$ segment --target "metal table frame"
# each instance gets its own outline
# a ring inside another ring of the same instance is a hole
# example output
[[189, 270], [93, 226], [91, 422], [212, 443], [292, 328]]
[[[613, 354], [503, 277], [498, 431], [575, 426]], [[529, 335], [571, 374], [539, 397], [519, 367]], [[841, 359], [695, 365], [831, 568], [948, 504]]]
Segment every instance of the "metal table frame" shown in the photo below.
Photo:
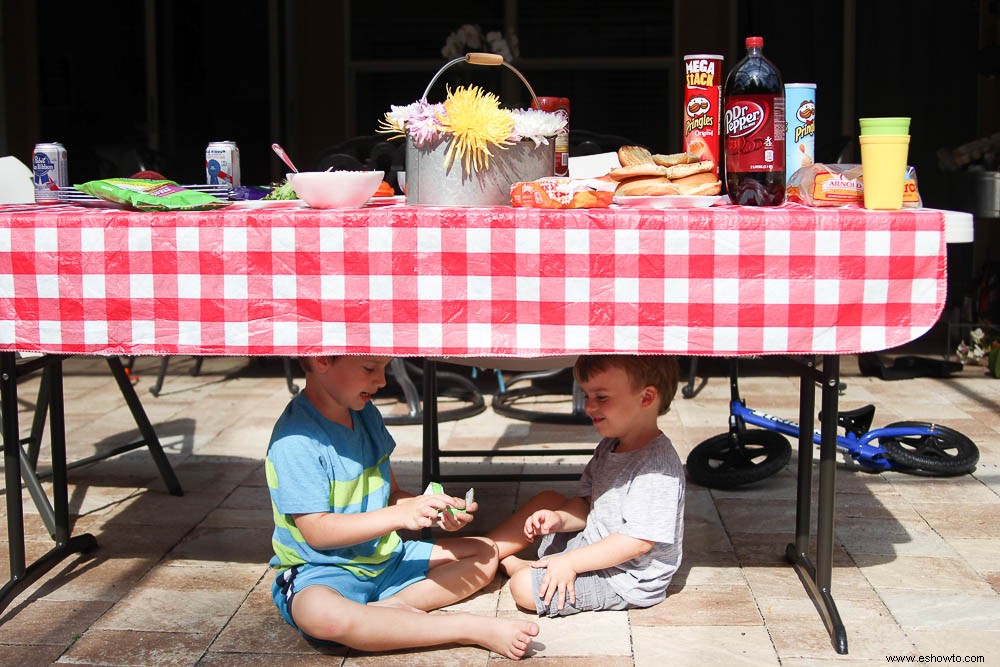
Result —
[[[148, 448], [170, 493], [177, 496], [184, 495], [181, 486], [120, 360], [110, 356], [106, 360], [141, 434], [141, 439], [68, 464], [66, 452], [62, 361], [68, 355], [46, 355], [32, 358], [19, 364], [15, 352], [0, 352], [0, 414], [2, 418], [10, 577], [0, 590], [0, 612], [33, 583], [68, 556], [91, 551], [98, 546], [96, 538], [88, 533], [72, 536], [68, 503], [68, 470], [144, 446]], [[22, 479], [56, 545], [29, 565], [25, 561]], [[30, 436], [21, 439], [18, 415], [17, 380], [38, 370], [43, 372]], [[36, 466], [46, 415], [49, 423], [52, 467], [49, 474], [38, 474]], [[51, 504], [40, 482], [50, 477], [52, 481], [52, 499]]]

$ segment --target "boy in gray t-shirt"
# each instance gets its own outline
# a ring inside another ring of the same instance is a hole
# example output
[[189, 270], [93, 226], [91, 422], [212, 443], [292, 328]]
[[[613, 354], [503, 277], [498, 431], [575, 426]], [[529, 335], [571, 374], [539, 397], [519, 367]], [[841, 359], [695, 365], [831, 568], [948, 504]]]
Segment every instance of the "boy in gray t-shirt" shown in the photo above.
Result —
[[[669, 582], [681, 563], [685, 482], [681, 461], [669, 439], [658, 429], [657, 418], [668, 410], [678, 383], [679, 368], [674, 356], [581, 356], [575, 366], [575, 376], [586, 396], [585, 409], [602, 438], [582, 475], [576, 497], [568, 499], [555, 492], [543, 492], [533, 498], [488, 535], [498, 546], [502, 568], [510, 577], [510, 589], [517, 605], [536, 610], [539, 615], [567, 615], [587, 610], [615, 610], [650, 606], [664, 600]], [[515, 555], [540, 537], [538, 561], [528, 561]]]

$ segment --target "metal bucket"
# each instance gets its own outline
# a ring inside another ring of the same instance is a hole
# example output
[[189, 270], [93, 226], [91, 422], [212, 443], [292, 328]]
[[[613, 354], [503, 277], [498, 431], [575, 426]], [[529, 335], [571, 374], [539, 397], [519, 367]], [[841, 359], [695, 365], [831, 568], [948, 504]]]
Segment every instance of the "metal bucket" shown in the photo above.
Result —
[[511, 205], [511, 185], [516, 182], [536, 180], [553, 174], [555, 141], [552, 137], [548, 143], [536, 147], [532, 141], [521, 141], [503, 150], [498, 150], [490, 159], [488, 168], [470, 173], [466, 172], [459, 160], [454, 160], [449, 167], [445, 168], [445, 156], [450, 142], [443, 140], [434, 146], [416, 147], [411, 137], [407, 137], [406, 154], [406, 203], [415, 205], [478, 206]]
[[[456, 159], [446, 169], [445, 158], [450, 142], [444, 139], [432, 145], [417, 147], [408, 134], [405, 156], [406, 164], [406, 203], [413, 205], [446, 206], [490, 206], [511, 204], [510, 191], [512, 183], [535, 180], [554, 174], [554, 137], [547, 137], [549, 143], [536, 146], [532, 140], [521, 141], [504, 149], [494, 149], [488, 167], [474, 172], [466, 172], [460, 160]], [[529, 83], [517, 69], [503, 61], [502, 57], [494, 54], [470, 53], [463, 57], [454, 59], [442, 67], [427, 86], [422, 99], [426, 100], [431, 87], [446, 69], [459, 62], [481, 65], [502, 65], [513, 71], [527, 87], [537, 108], [537, 98]]]

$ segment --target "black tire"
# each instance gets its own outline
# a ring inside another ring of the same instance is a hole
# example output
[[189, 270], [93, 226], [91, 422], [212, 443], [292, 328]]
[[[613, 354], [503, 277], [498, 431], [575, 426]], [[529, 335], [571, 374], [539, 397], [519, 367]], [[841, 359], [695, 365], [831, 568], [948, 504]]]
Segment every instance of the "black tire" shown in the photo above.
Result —
[[968, 473], [974, 470], [979, 459], [979, 450], [973, 441], [963, 434], [947, 427], [918, 421], [902, 421], [889, 424], [885, 427], [934, 427], [938, 435], [920, 435], [878, 438], [878, 442], [886, 451], [886, 456], [894, 463], [906, 468], [915, 469], [937, 476], [954, 476]]
[[687, 459], [687, 471], [692, 480], [703, 486], [719, 489], [729, 489], [762, 480], [774, 474], [787, 465], [790, 459], [792, 448], [784, 436], [774, 431], [759, 429], [749, 429], [739, 434], [740, 446], [733, 447], [729, 433], [720, 434], [702, 442], [691, 451]]

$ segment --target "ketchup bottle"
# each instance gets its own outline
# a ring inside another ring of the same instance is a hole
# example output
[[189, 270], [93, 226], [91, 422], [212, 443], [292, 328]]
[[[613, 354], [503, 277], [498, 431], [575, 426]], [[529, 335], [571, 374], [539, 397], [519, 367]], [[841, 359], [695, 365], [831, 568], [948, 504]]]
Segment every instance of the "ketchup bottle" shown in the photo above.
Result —
[[779, 70], [762, 55], [763, 38], [758, 36], [746, 37], [747, 55], [737, 63], [728, 76], [724, 88], [725, 166], [727, 193], [734, 204], [758, 206], [777, 206], [785, 201], [785, 106], [783, 86]]

